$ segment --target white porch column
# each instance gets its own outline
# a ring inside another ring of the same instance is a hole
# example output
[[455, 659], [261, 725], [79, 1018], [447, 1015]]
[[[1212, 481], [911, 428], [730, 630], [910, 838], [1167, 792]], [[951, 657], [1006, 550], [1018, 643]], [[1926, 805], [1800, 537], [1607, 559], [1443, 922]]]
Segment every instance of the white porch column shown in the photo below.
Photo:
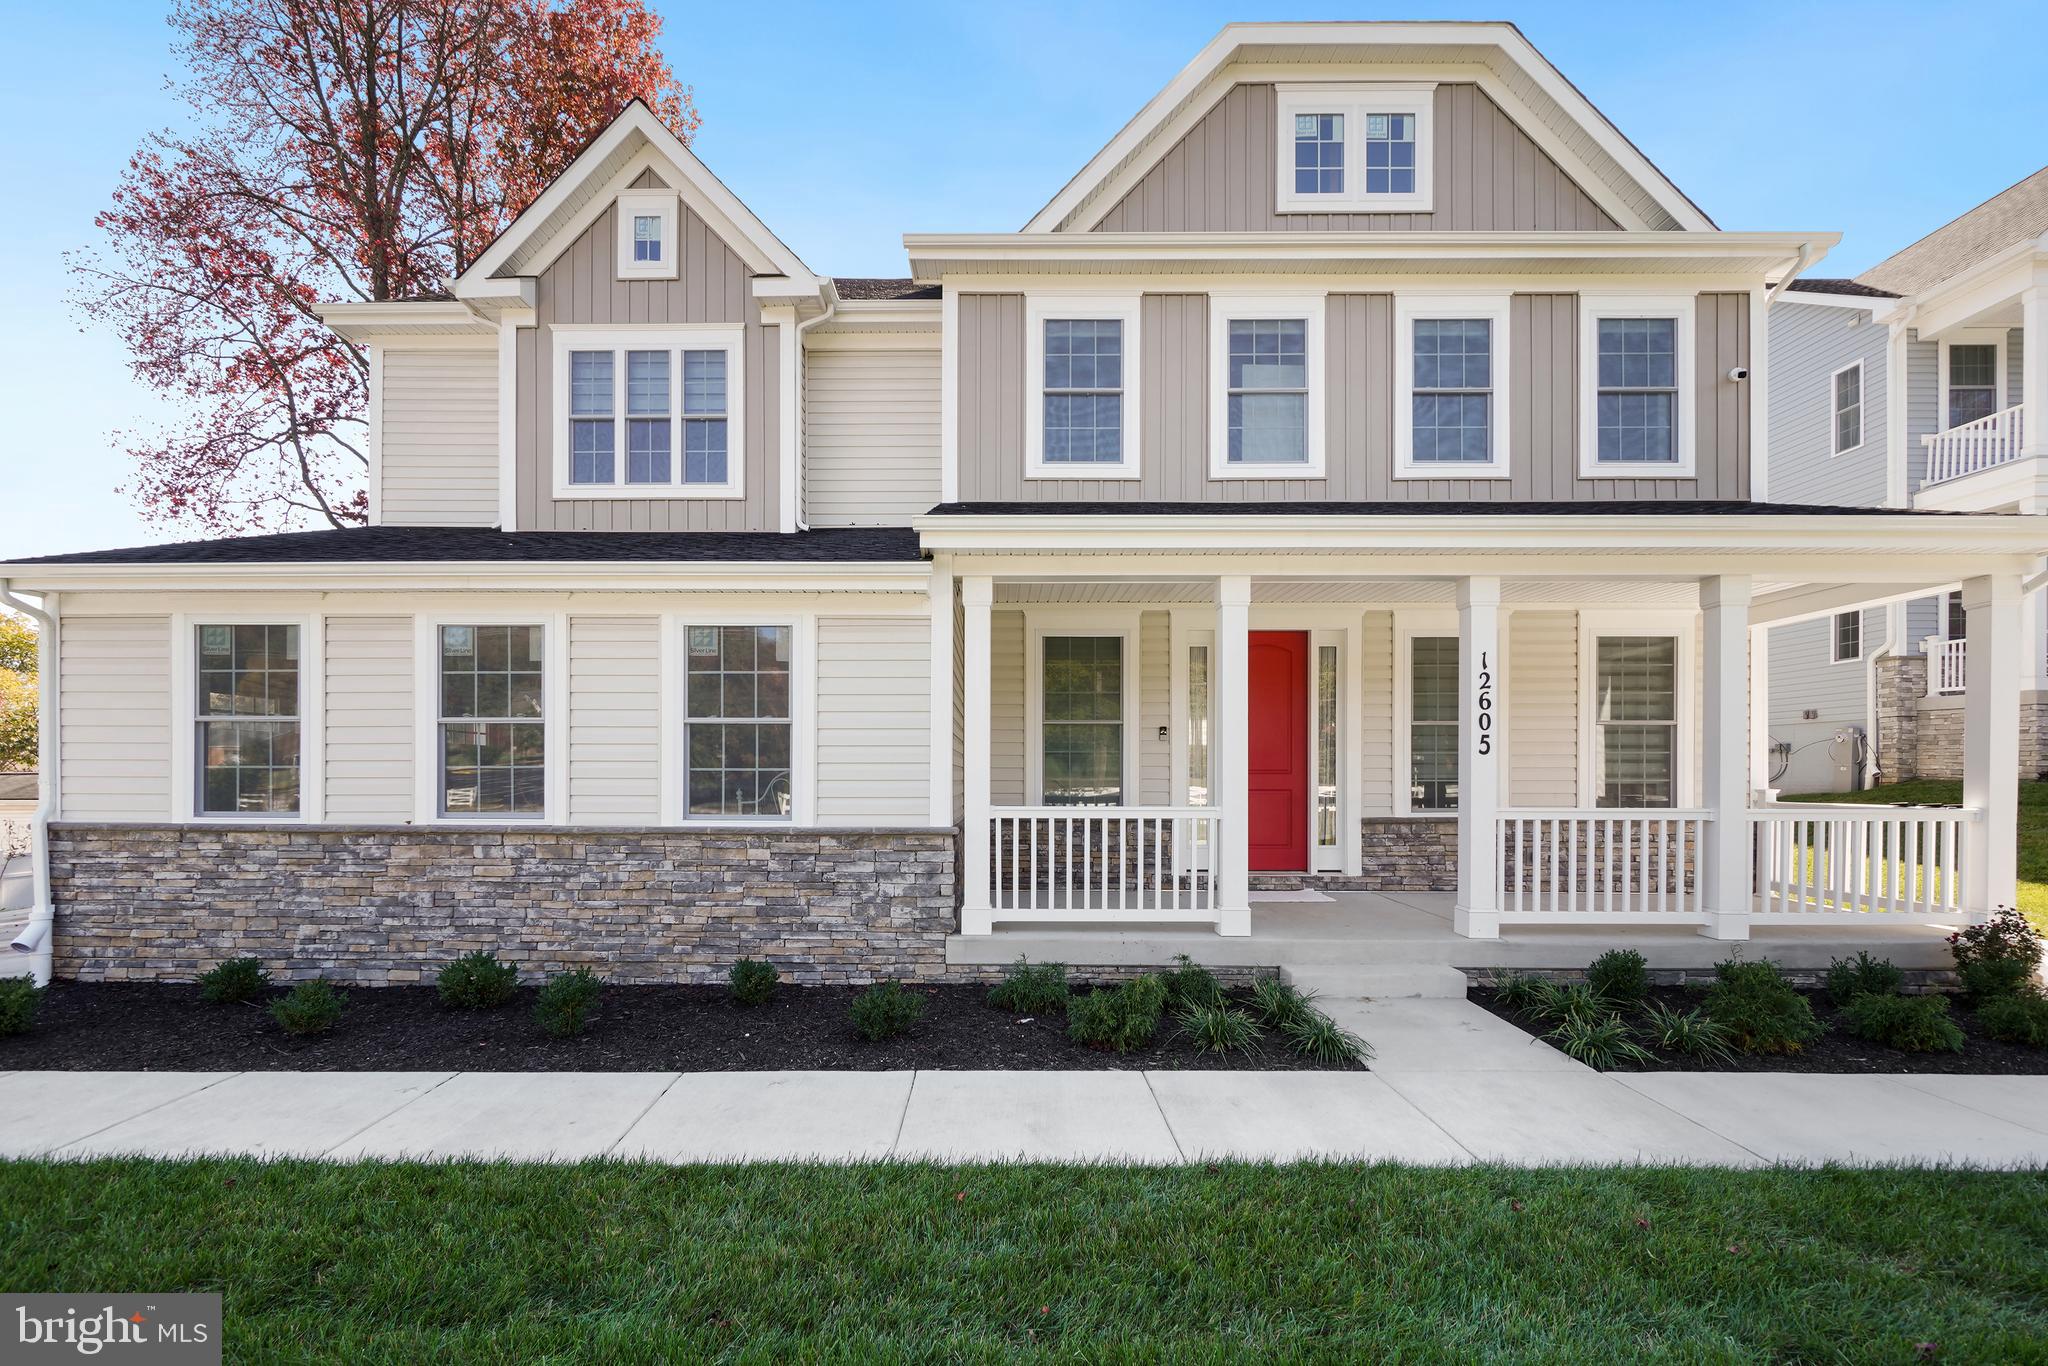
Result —
[[1217, 620], [1212, 719], [1217, 743], [1213, 761], [1216, 777], [1211, 803], [1218, 809], [1219, 827], [1216, 839], [1217, 934], [1244, 937], [1251, 934], [1248, 879], [1249, 685], [1249, 609], [1251, 592], [1249, 576], [1221, 576], [1216, 583]]
[[1459, 740], [1458, 860], [1454, 931], [1467, 938], [1499, 938], [1499, 893], [1500, 719], [1503, 714], [1498, 688], [1500, 579], [1491, 575], [1461, 578], [1456, 589], [1459, 614], [1459, 683], [1467, 702], [1462, 704]]
[[1710, 817], [1703, 830], [1696, 868], [1700, 897], [1708, 918], [1700, 932], [1716, 940], [1747, 939], [1751, 909], [1751, 833], [1747, 817], [1751, 792], [1748, 749], [1751, 743], [1752, 674], [1750, 612], [1752, 584], [1748, 575], [1722, 575], [1700, 580], [1700, 600], [1703, 616], [1702, 789]]
[[1963, 910], [1981, 919], [1996, 907], [2016, 905], [2017, 785], [2019, 774], [2017, 653], [2021, 636], [2019, 577], [2012, 573], [1966, 579], [1962, 589], [1967, 621], [1963, 755], [1963, 802], [1982, 815], [1964, 826]]
[[990, 896], [991, 625], [992, 581], [988, 576], [966, 576], [960, 580], [964, 619], [963, 645], [964, 683], [963, 745], [964, 749], [964, 801], [960, 870], [962, 889], [961, 934], [984, 935], [992, 933], [992, 909]]
[[2022, 381], [2020, 401], [2026, 405], [2023, 454], [2029, 456], [2048, 456], [2048, 285], [2035, 284], [2021, 292], [2022, 358]]
[[929, 823], [935, 827], [950, 827], [956, 821], [953, 780], [955, 615], [953, 577], [949, 569], [935, 569], [929, 584], [930, 640], [929, 725]]
[[1770, 708], [1769, 627], [1752, 627], [1749, 631], [1749, 782], [1752, 796], [1762, 800], [1769, 800], [1776, 795], [1772, 784], [1770, 742]]

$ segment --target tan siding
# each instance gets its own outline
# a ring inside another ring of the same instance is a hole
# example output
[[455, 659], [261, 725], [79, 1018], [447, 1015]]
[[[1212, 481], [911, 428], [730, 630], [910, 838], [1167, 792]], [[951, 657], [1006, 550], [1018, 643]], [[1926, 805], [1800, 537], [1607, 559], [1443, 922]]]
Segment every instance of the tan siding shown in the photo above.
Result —
[[1571, 807], [1576, 805], [1577, 773], [1578, 647], [1576, 613], [1568, 612], [1516, 612], [1510, 615], [1507, 658], [1506, 735], [1510, 764], [1507, 799], [1510, 805], [1530, 807]]
[[[519, 332], [517, 426], [518, 511], [522, 528], [568, 530], [774, 530], [777, 524], [779, 464], [778, 328], [762, 326], [745, 265], [687, 205], [680, 206], [678, 230], [682, 251], [676, 280], [622, 281], [615, 279], [616, 208], [608, 208], [537, 281], [536, 326]], [[607, 500], [553, 498], [553, 325], [557, 323], [609, 324], [745, 323], [745, 498], [739, 499]]]
[[499, 519], [498, 492], [497, 356], [495, 351], [403, 350], [385, 348], [381, 362], [382, 426], [380, 444], [382, 491], [380, 521], [389, 524], [495, 526]]
[[326, 619], [325, 765], [326, 819], [337, 822], [402, 823], [414, 818], [415, 727], [414, 622], [406, 616], [365, 617], [337, 616]]
[[925, 825], [929, 822], [930, 694], [930, 631], [927, 617], [821, 618], [817, 626], [817, 737], [816, 804], [819, 823], [830, 825]]
[[1153, 805], [1171, 805], [1171, 742], [1160, 735], [1171, 736], [1171, 618], [1167, 612], [1146, 612], [1141, 615], [1138, 645], [1139, 689], [1138, 744], [1139, 752], [1138, 801]]
[[1385, 814], [1394, 810], [1395, 787], [1394, 762], [1394, 637], [1392, 612], [1364, 612], [1361, 624], [1361, 734], [1354, 746], [1361, 769], [1364, 814]]
[[61, 786], [64, 815], [71, 819], [160, 820], [171, 816], [170, 636], [168, 616], [65, 617], [60, 625], [59, 669]]
[[568, 784], [570, 821], [578, 823], [652, 824], [660, 819], [661, 673], [659, 620], [655, 617], [576, 617], [570, 619]]
[[894, 350], [817, 350], [806, 355], [804, 382], [806, 437], [806, 521], [812, 526], [901, 525], [940, 502], [940, 351], [934, 348]]
[[1427, 213], [1278, 214], [1277, 210], [1277, 88], [1271, 84], [1237, 85], [1162, 158], [1157, 165], [1098, 221], [1097, 231], [1332, 231], [1555, 230], [1615, 229], [1618, 225], [1475, 84], [1439, 84], [1434, 98], [1434, 210]]
[[993, 805], [1022, 805], [1025, 801], [1025, 618], [1020, 611], [995, 611], [991, 612], [991, 800]]

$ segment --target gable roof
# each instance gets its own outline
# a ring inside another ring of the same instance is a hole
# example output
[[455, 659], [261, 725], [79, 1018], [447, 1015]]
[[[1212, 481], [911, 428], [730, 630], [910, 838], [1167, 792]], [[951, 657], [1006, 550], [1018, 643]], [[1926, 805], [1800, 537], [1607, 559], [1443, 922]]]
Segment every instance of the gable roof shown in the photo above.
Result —
[[1792, 280], [1785, 288], [1788, 293], [1811, 293], [1879, 299], [1899, 297], [1894, 292], [1862, 283], [1853, 279], [1801, 277]]
[[1906, 295], [1917, 294], [1943, 282], [2020, 243], [2048, 235], [2048, 168], [2043, 168], [1925, 236], [1855, 278], [1859, 283]]
[[1237, 83], [1231, 69], [1248, 64], [1328, 64], [1447, 65], [1468, 67], [1544, 151], [1562, 163], [1586, 168], [1585, 188], [1626, 227], [1712, 231], [1715, 224], [1546, 59], [1513, 24], [1504, 22], [1230, 23], [1024, 226], [1023, 232], [1048, 232], [1089, 226], [1097, 206], [1113, 203], [1135, 162], [1148, 163]]

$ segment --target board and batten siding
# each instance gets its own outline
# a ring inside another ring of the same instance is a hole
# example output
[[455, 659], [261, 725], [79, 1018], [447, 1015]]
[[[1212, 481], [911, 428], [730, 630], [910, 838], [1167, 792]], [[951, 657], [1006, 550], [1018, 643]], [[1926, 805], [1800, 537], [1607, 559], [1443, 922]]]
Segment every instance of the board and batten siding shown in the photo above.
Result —
[[934, 346], [897, 349], [813, 349], [804, 358], [805, 476], [806, 522], [817, 527], [904, 525], [941, 501], [941, 352]]
[[403, 349], [387, 347], [381, 352], [380, 523], [396, 525], [496, 526], [500, 518], [498, 494], [498, 362], [495, 350]]
[[408, 616], [335, 616], [326, 619], [324, 662], [326, 689], [324, 720], [326, 818], [328, 822], [387, 824], [410, 822], [414, 817], [415, 716], [414, 624]]
[[[1888, 328], [1872, 323], [1869, 314], [1836, 307], [1779, 302], [1770, 311], [1769, 446], [1771, 495], [1776, 501], [1833, 505], [1881, 505], [1886, 498], [1886, 441]], [[1861, 361], [1863, 440], [1858, 447], [1835, 455], [1833, 377], [1839, 369]]]
[[[778, 327], [763, 325], [746, 264], [685, 204], [678, 205], [679, 272], [674, 280], [618, 280], [615, 267], [617, 206], [609, 206], [537, 280], [536, 325], [518, 332], [516, 418], [517, 513], [522, 530], [777, 530], [780, 415]], [[681, 323], [744, 324], [745, 452], [744, 498], [611, 499], [554, 497], [554, 325], [571, 323], [629, 327]], [[651, 171], [636, 181], [636, 188], [663, 187]]]
[[931, 650], [929, 617], [822, 617], [817, 621], [815, 794], [818, 824], [833, 826], [923, 826], [930, 823], [930, 712]]
[[1577, 613], [1569, 611], [1516, 611], [1509, 615], [1505, 678], [1506, 744], [1508, 764], [1507, 804], [1524, 807], [1577, 807], [1578, 771], [1579, 646]]
[[1296, 231], [1593, 230], [1618, 228], [1617, 224], [1475, 84], [1439, 83], [1433, 99], [1433, 210], [1419, 213], [1277, 213], [1277, 86], [1265, 83], [1236, 85], [1161, 158], [1096, 224], [1096, 231]]
[[1209, 476], [1208, 298], [1198, 294], [1147, 294], [1140, 303], [1140, 478], [1119, 480], [1025, 478], [1024, 408], [1036, 391], [1024, 368], [1024, 297], [1016, 294], [962, 294], [959, 303], [959, 403], [960, 497], [965, 501], [1036, 502], [1138, 501], [1165, 502], [1476, 501], [1739, 499], [1749, 496], [1750, 388], [1726, 378], [1730, 367], [1749, 364], [1749, 296], [1741, 293], [1703, 293], [1697, 297], [1693, 400], [1697, 455], [1695, 478], [1579, 476], [1579, 301], [1573, 294], [1515, 294], [1510, 300], [1508, 479], [1394, 479], [1394, 295], [1333, 293], [1326, 300], [1325, 478], [1214, 479]]
[[170, 621], [168, 614], [114, 617], [65, 616], [59, 629], [59, 753], [63, 815], [72, 820], [164, 820], [171, 816]]
[[567, 743], [569, 820], [578, 824], [653, 825], [661, 819], [661, 713], [663, 687], [659, 618], [651, 616], [572, 616], [569, 623]]

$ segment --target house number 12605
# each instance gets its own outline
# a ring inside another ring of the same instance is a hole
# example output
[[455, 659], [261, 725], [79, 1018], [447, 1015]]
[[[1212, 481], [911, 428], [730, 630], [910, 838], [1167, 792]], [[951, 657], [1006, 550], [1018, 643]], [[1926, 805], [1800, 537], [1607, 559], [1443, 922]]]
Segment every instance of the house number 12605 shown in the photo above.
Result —
[[1479, 668], [1477, 672], [1475, 731], [1477, 735], [1477, 754], [1488, 757], [1493, 751], [1493, 677], [1490, 664], [1490, 653], [1482, 651], [1479, 658]]

